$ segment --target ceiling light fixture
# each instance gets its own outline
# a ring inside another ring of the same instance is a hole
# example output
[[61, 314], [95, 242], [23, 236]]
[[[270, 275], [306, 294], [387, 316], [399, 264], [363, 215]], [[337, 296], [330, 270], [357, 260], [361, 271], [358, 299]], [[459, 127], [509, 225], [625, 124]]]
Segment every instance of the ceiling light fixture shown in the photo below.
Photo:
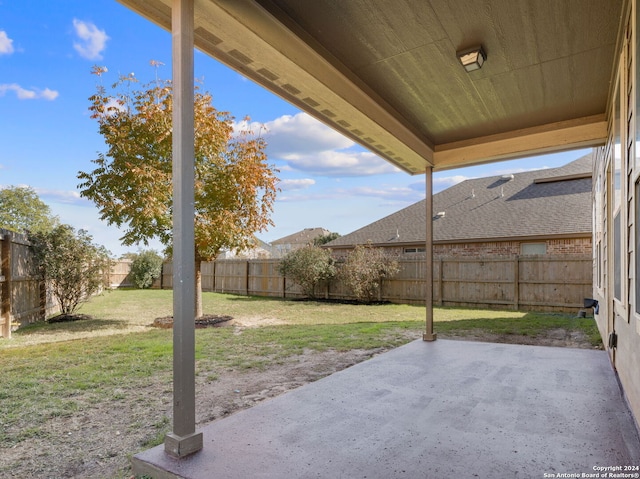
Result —
[[457, 52], [456, 54], [460, 62], [467, 72], [475, 71], [481, 68], [483, 64], [486, 59], [486, 53], [481, 45], [472, 48]]

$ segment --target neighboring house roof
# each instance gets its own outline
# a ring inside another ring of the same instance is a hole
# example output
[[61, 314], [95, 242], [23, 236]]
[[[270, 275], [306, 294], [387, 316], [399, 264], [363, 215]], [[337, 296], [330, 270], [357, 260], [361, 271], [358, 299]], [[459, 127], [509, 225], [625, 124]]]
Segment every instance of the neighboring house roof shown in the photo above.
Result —
[[[433, 212], [434, 242], [450, 242], [480, 240], [494, 240], [520, 237], [590, 235], [592, 227], [591, 212], [592, 158], [589, 154], [562, 167], [532, 171], [510, 175], [471, 179], [455, 185], [433, 196]], [[370, 242], [377, 245], [412, 244], [425, 242], [425, 220], [426, 210], [425, 199], [329, 243], [327, 247], [351, 246]]]
[[299, 245], [305, 245], [313, 242], [315, 238], [329, 234], [331, 232], [323, 228], [317, 227], [315, 228], [305, 228], [305, 229], [295, 233], [273, 241], [270, 244], [274, 246], [279, 245], [288, 245], [292, 244]]
[[251, 248], [238, 251], [232, 250], [228, 250], [222, 251], [218, 257], [218, 259], [250, 258], [265, 257], [270, 257], [272, 254], [272, 246], [256, 237], [254, 237], [255, 245]]

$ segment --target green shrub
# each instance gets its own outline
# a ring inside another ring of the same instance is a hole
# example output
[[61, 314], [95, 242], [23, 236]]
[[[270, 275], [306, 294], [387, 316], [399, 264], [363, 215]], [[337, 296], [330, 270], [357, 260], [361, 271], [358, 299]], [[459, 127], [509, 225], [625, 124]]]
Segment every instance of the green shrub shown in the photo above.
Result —
[[109, 252], [102, 246], [94, 244], [91, 236], [86, 231], [81, 229], [76, 232], [73, 227], [66, 225], [60, 225], [49, 231], [33, 233], [28, 236], [34, 253], [35, 266], [38, 274], [41, 279], [47, 282], [60, 306], [62, 315], [72, 314], [80, 304], [86, 301], [94, 294], [108, 286], [108, 275], [111, 265], [109, 258]]
[[358, 301], [370, 303], [377, 299], [378, 293], [383, 280], [394, 276], [399, 270], [399, 266], [398, 262], [389, 256], [380, 248], [375, 248], [369, 245], [357, 245], [354, 249], [347, 257], [345, 261], [342, 265], [338, 276], [350, 292]]
[[137, 288], [144, 289], [151, 287], [155, 279], [161, 275], [162, 271], [163, 258], [154, 250], [145, 250], [135, 256], [131, 265], [130, 275], [131, 279]]
[[279, 265], [279, 272], [300, 286], [304, 294], [311, 299], [315, 298], [315, 289], [320, 283], [328, 281], [335, 276], [336, 271], [330, 250], [310, 245], [288, 253], [282, 260]]

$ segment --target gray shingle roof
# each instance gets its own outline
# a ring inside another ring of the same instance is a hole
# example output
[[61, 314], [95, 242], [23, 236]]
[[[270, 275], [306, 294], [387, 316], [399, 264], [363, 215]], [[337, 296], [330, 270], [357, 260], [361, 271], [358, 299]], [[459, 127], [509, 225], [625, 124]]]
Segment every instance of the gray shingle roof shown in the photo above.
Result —
[[272, 245], [297, 244], [305, 244], [312, 243], [315, 238], [325, 235], [331, 232], [321, 227], [316, 227], [314, 228], [305, 228], [305, 229], [287, 236], [278, 239], [271, 242]]
[[[513, 180], [498, 176], [466, 180], [433, 196], [434, 228], [434, 242], [446, 242], [499, 239], [517, 237], [589, 234], [592, 227], [591, 210], [592, 160], [589, 154], [562, 167], [513, 174]], [[370, 242], [380, 245], [419, 243], [425, 241], [425, 199], [408, 207], [328, 243], [329, 247], [348, 246]], [[444, 212], [444, 216], [439, 217], [438, 212]]]

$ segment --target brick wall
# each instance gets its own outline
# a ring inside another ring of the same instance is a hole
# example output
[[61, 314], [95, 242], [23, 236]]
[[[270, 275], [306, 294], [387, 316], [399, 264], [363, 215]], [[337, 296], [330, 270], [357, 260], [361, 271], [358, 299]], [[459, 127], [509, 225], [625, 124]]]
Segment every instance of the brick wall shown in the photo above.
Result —
[[[548, 255], [590, 255], [592, 251], [592, 237], [585, 238], [561, 239], [553, 239], [534, 241], [502, 241], [475, 243], [441, 244], [434, 244], [434, 256], [474, 257], [481, 256], [505, 256], [522, 255], [522, 243], [545, 243]], [[395, 256], [404, 255], [404, 249], [411, 246], [394, 246], [384, 247], [388, 254]], [[332, 250], [334, 257], [344, 257], [352, 250], [345, 248], [336, 248]], [[424, 247], [424, 244], [417, 244], [412, 247]], [[416, 253], [420, 256], [424, 253]]]

